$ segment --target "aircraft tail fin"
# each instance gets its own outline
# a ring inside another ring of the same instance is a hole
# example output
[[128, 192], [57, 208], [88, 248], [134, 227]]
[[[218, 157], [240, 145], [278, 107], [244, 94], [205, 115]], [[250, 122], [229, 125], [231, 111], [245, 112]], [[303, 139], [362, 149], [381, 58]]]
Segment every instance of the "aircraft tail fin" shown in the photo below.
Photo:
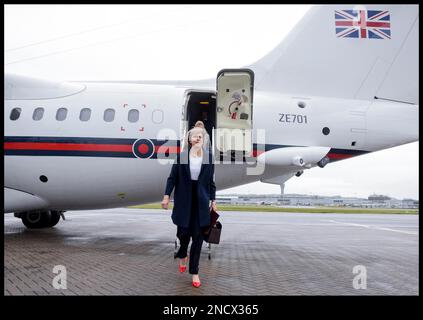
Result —
[[362, 99], [371, 100], [376, 97], [415, 104], [419, 104], [418, 89], [418, 5], [368, 5], [364, 6], [342, 5], [325, 5], [312, 8], [277, 47], [257, 62], [249, 66], [256, 74], [256, 89], [274, 91], [295, 95], [324, 96], [352, 99]]

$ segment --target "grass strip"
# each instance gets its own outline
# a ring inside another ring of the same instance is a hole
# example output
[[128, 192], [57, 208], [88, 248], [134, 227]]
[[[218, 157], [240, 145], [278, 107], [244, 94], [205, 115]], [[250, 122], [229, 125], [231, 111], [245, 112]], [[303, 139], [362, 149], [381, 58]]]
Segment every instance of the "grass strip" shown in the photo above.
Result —
[[[260, 206], [248, 205], [218, 205], [218, 211], [238, 211], [271, 212], [277, 212], [300, 213], [340, 213], [369, 214], [418, 214], [420, 210], [416, 209], [398, 209], [394, 208], [390, 209], [386, 208], [365, 208], [323, 207], [315, 207], [311, 208], [303, 207], [299, 208], [293, 207]], [[127, 208], [146, 209], [161, 209], [161, 203], [151, 203], [147, 204], [132, 206]], [[169, 211], [173, 208], [172, 204], [169, 205]]]

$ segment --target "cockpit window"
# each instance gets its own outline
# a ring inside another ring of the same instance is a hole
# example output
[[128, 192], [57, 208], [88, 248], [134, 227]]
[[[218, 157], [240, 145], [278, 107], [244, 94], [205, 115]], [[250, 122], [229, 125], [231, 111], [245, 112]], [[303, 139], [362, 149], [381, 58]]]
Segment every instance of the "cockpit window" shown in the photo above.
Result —
[[14, 120], [13, 121], [17, 120], [20, 116], [22, 109], [20, 108], [16, 108], [12, 109], [10, 116], [10, 120]]

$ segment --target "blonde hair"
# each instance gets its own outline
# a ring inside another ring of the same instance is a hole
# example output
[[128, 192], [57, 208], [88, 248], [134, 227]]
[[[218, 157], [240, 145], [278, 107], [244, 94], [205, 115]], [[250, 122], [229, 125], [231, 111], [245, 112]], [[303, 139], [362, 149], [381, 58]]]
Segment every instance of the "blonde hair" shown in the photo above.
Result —
[[208, 150], [209, 148], [210, 139], [208, 134], [202, 121], [197, 121], [194, 126], [194, 127], [189, 130], [186, 135], [184, 139], [184, 145], [183, 150], [188, 150], [188, 146], [190, 145], [190, 139], [192, 135], [194, 132], [198, 132], [202, 134], [203, 136], [203, 147], [202, 145], [203, 150]]

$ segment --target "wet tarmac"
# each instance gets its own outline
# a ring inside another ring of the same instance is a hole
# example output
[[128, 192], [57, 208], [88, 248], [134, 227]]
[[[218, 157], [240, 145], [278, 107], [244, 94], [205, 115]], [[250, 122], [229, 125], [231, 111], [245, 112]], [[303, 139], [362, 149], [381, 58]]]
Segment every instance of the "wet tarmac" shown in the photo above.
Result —
[[207, 259], [209, 250], [204, 243], [200, 265], [201, 288], [191, 287], [191, 277], [188, 273], [180, 274], [174, 257], [176, 228], [170, 218], [171, 211], [161, 210], [120, 208], [116, 209], [65, 212], [66, 220], [49, 229], [26, 229], [19, 219], [7, 214], [4, 219], [4, 295], [418, 295], [419, 244], [418, 239], [418, 215], [324, 214], [222, 211], [220, 220], [223, 225], [221, 244], [211, 246], [211, 260]]

